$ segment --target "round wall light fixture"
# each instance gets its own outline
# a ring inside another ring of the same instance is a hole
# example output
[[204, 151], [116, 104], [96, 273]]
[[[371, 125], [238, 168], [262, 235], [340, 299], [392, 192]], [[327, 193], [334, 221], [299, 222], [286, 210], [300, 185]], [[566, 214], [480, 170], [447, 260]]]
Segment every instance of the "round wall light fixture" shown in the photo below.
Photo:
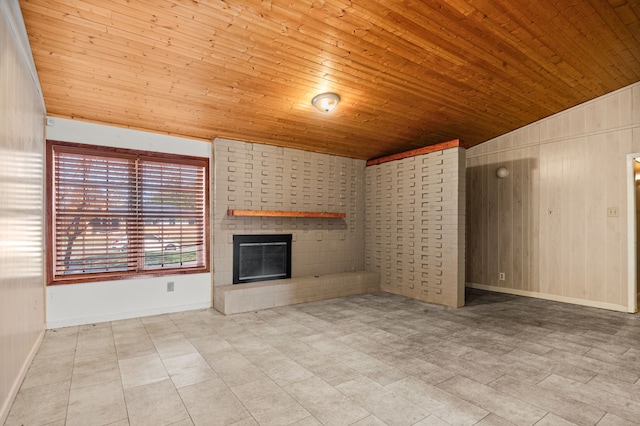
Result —
[[335, 93], [323, 93], [314, 97], [311, 102], [319, 111], [324, 112], [330, 112], [334, 110], [337, 106], [340, 101], [340, 96]]
[[502, 179], [507, 177], [508, 175], [509, 177], [509, 171], [506, 167], [502, 166], [496, 170], [496, 175], [497, 177]]

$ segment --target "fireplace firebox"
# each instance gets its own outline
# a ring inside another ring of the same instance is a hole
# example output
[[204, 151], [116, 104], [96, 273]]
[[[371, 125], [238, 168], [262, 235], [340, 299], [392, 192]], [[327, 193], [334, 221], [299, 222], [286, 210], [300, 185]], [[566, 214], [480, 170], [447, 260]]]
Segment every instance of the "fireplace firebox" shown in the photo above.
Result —
[[238, 284], [287, 278], [291, 278], [291, 254], [292, 234], [279, 234], [275, 235], [233, 235], [233, 284]]

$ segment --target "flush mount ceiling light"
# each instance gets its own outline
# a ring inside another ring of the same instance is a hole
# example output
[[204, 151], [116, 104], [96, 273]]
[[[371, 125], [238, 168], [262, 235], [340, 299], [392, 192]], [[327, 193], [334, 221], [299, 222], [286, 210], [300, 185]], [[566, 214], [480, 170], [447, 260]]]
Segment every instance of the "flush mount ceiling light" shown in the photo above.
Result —
[[312, 103], [319, 111], [324, 112], [330, 112], [335, 109], [339, 102], [340, 102], [340, 98], [338, 94], [334, 93], [323, 93], [316, 96], [312, 99]]

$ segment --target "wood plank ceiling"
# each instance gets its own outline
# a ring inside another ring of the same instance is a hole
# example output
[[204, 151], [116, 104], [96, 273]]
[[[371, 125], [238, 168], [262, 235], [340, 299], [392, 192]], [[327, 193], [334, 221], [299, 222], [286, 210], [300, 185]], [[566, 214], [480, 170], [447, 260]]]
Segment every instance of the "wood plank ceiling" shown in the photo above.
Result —
[[[91, 121], [208, 140], [219, 137], [277, 145], [356, 158], [369, 159], [458, 138], [473, 145], [640, 80], [640, 0], [330, 0], [304, 1], [282, 0], [20, 0], [49, 115]], [[336, 110], [327, 114], [316, 111], [309, 102], [315, 94], [329, 91], [338, 93], [343, 99]]]

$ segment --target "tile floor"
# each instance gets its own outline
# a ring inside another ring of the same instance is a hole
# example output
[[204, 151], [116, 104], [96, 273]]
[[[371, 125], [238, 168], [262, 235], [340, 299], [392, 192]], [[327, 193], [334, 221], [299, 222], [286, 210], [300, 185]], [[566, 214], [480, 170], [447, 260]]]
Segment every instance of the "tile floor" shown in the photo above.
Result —
[[640, 425], [640, 316], [474, 290], [467, 293], [467, 307], [459, 309], [444, 308], [385, 293], [331, 300], [225, 317], [213, 310], [194, 311], [48, 331], [7, 419], [6, 425], [301, 425], [541, 425]]

